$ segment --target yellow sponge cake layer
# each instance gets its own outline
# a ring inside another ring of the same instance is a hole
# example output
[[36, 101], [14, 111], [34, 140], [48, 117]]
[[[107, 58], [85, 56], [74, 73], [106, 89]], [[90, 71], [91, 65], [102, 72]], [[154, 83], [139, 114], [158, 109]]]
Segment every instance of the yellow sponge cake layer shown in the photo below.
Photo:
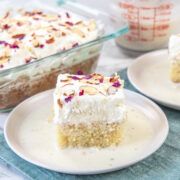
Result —
[[119, 144], [122, 138], [123, 130], [123, 124], [118, 122], [115, 122], [110, 124], [106, 122], [95, 122], [90, 125], [91, 126], [87, 126], [84, 124], [79, 124], [78, 126], [72, 125], [66, 125], [62, 126], [57, 125], [57, 137], [58, 145], [62, 148], [69, 146], [76, 147], [88, 147], [95, 146], [101, 148], [109, 146], [112, 144]]
[[173, 82], [178, 83], [180, 82], [180, 34], [176, 35], [172, 35], [170, 38], [169, 43], [169, 59], [171, 63], [170, 70], [170, 78]]
[[178, 63], [179, 62], [175, 62], [171, 64], [171, 66], [170, 77], [173, 82], [178, 83], [180, 82], [180, 62]]

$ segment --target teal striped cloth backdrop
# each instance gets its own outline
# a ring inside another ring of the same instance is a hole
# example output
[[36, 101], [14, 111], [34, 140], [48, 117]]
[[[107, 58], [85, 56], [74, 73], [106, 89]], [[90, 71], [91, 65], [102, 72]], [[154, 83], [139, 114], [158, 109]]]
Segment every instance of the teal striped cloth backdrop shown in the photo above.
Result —
[[[37, 180], [58, 180], [62, 179], [69, 180], [81, 180], [85, 179], [90, 180], [120, 180], [120, 179], [124, 180], [128, 179], [129, 180], [161, 180], [159, 179], [166, 180], [180, 180], [180, 111], [177, 111], [161, 106], [167, 117], [169, 122], [169, 128], [170, 126], [169, 134], [166, 141], [160, 149], [152, 155], [144, 160], [136, 164], [124, 169], [117, 171], [109, 173], [96, 175], [70, 175], [56, 172], [45, 169], [34, 165], [27, 162], [19, 157], [10, 149], [5, 141], [3, 133], [0, 136], [0, 163], [7, 164], [19, 172], [28, 179]], [[136, 91], [129, 82], [126, 74], [127, 70], [119, 71], [121, 78], [125, 80], [125, 88], [129, 89], [133, 91]]]

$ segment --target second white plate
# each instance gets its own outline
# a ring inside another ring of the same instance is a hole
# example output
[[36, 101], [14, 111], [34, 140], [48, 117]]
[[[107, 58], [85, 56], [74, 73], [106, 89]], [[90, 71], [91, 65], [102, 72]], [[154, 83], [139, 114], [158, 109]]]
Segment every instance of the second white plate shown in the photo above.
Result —
[[16, 107], [10, 114], [6, 122], [5, 129], [5, 137], [8, 144], [13, 151], [22, 158], [30, 162], [39, 166], [64, 173], [77, 174], [93, 174], [109, 172], [123, 168], [135, 163], [136, 163], [150, 155], [158, 149], [166, 139], [168, 132], [168, 122], [162, 110], [154, 103], [141, 95], [138, 94], [131, 91], [125, 90], [126, 102], [128, 106], [128, 117], [124, 125], [124, 137], [119, 146], [100, 149], [94, 148], [72, 148], [58, 149], [56, 143], [56, 131], [53, 123], [48, 123], [48, 116], [52, 113], [53, 99], [53, 90], [50, 90], [36, 95], [26, 100]]
[[168, 59], [168, 50], [159, 50], [157, 51], [151, 52], [141, 56], [136, 59], [131, 65], [128, 69], [128, 77], [132, 85], [139, 91], [152, 99], [165, 106], [175, 109], [180, 110], [180, 84], [174, 83], [170, 80], [170, 65]]

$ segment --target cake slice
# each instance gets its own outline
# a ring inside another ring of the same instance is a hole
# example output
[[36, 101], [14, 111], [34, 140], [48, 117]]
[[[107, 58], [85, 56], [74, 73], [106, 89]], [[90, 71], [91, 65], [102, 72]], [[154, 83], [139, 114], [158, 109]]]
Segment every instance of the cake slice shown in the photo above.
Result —
[[102, 148], [113, 144], [117, 144], [120, 142], [122, 135], [122, 123], [126, 118], [126, 113], [127, 113], [123, 88], [124, 83], [117, 74], [113, 77], [105, 77], [99, 74], [94, 74], [83, 76], [85, 75], [81, 75], [59, 74], [56, 87], [54, 94], [54, 121], [57, 127], [57, 138], [59, 146], [62, 148], [69, 146], [74, 147], [89, 147], [94, 146]]
[[173, 82], [178, 83], [180, 82], [180, 34], [176, 35], [172, 35], [170, 38], [169, 43], [169, 59], [171, 63], [170, 72], [170, 77]]

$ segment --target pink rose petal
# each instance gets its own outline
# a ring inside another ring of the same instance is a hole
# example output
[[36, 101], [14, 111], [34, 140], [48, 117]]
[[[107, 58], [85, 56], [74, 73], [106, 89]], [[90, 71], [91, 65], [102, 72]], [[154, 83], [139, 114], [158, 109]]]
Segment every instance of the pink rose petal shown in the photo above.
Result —
[[19, 46], [15, 44], [9, 44], [10, 48], [12, 49], [19, 48]]
[[76, 47], [80, 44], [76, 43], [72, 45], [72, 47]]
[[77, 71], [77, 75], [83, 75], [83, 72], [79, 70]]
[[115, 87], [120, 87], [121, 86], [120, 82], [114, 82], [112, 86]]
[[76, 76], [72, 76], [70, 77], [74, 80], [80, 80], [80, 78]]
[[72, 100], [73, 96], [68, 96], [70, 97], [65, 98], [65, 100], [67, 103]]
[[68, 21], [65, 22], [65, 23], [71, 26], [73, 26], [73, 23]]
[[86, 79], [91, 79], [92, 76], [91, 75], [87, 75], [83, 78]]
[[69, 18], [70, 18], [70, 16], [68, 12], [66, 12], [66, 17]]

